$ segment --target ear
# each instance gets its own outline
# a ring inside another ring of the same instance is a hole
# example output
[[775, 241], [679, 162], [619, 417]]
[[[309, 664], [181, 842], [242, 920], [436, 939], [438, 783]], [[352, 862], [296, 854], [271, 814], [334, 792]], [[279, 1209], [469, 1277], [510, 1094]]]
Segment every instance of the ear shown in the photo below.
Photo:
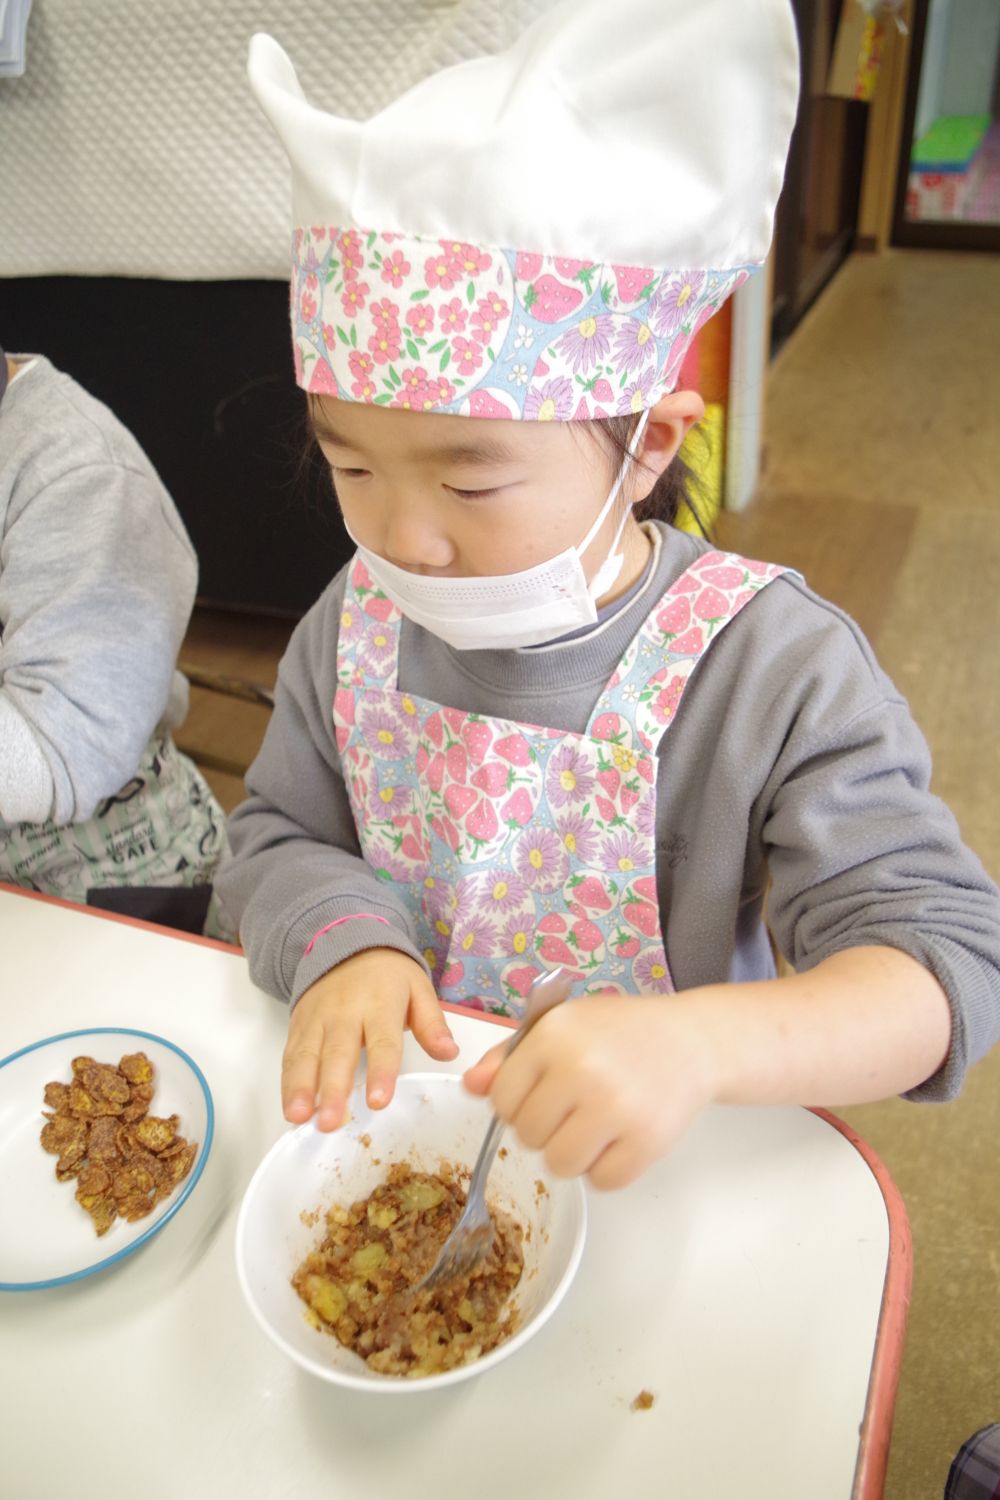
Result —
[[631, 491], [633, 503], [645, 498], [676, 455], [689, 429], [704, 418], [705, 410], [704, 401], [696, 391], [678, 390], [663, 397], [650, 411], [638, 455], [638, 462], [633, 466]]

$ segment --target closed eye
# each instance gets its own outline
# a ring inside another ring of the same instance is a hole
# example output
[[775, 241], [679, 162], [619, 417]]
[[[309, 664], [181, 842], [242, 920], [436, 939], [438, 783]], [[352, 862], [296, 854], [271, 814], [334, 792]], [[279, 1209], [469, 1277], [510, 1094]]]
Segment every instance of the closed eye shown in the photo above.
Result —
[[472, 501], [484, 499], [494, 496], [500, 492], [498, 487], [478, 490], [464, 490], [448, 486], [452, 493], [460, 498]]

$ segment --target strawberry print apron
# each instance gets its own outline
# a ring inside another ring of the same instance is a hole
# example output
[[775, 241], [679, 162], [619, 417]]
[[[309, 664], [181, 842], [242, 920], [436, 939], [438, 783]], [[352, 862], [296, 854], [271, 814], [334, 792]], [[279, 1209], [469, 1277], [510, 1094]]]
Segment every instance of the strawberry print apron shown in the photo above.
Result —
[[581, 992], [662, 993], [673, 990], [659, 916], [655, 848], [657, 753], [696, 666], [730, 620], [784, 569], [714, 551], [701, 556], [654, 605], [598, 700], [583, 735], [459, 711], [398, 690], [400, 612], [375, 584], [360, 558], [351, 564], [340, 625], [334, 727], [361, 848], [369, 866], [403, 898], [416, 924], [418, 941], [442, 1000], [498, 1014], [520, 1016], [530, 985], [544, 970], [564, 964]]

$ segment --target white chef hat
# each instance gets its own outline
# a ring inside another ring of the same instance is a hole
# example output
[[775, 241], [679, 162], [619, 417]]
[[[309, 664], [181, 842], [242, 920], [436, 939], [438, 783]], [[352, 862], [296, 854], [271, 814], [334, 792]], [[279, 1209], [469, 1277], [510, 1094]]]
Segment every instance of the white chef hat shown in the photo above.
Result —
[[458, 64], [430, 76], [365, 122], [338, 117], [307, 102], [285, 51], [267, 34], [253, 36], [249, 57], [250, 85], [292, 162], [294, 228], [291, 304], [296, 376], [303, 389], [344, 399], [485, 417], [579, 420], [647, 409], [674, 386], [685, 351], [700, 326], [766, 256], [797, 102], [799, 58], [789, 0], [564, 0], [534, 22], [506, 52]]

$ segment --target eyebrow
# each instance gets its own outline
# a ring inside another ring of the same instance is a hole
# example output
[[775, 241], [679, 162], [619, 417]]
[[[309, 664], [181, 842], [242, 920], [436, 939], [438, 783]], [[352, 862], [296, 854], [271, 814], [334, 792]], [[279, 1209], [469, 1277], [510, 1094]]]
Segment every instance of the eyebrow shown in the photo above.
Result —
[[[459, 442], [422, 449], [419, 455], [421, 459], [460, 465], [492, 465], [522, 461], [524, 456], [499, 440], [484, 436], [474, 442]], [[341, 447], [362, 451], [353, 441], [337, 432], [327, 418], [310, 415], [313, 431], [318, 440], [325, 441]]]

